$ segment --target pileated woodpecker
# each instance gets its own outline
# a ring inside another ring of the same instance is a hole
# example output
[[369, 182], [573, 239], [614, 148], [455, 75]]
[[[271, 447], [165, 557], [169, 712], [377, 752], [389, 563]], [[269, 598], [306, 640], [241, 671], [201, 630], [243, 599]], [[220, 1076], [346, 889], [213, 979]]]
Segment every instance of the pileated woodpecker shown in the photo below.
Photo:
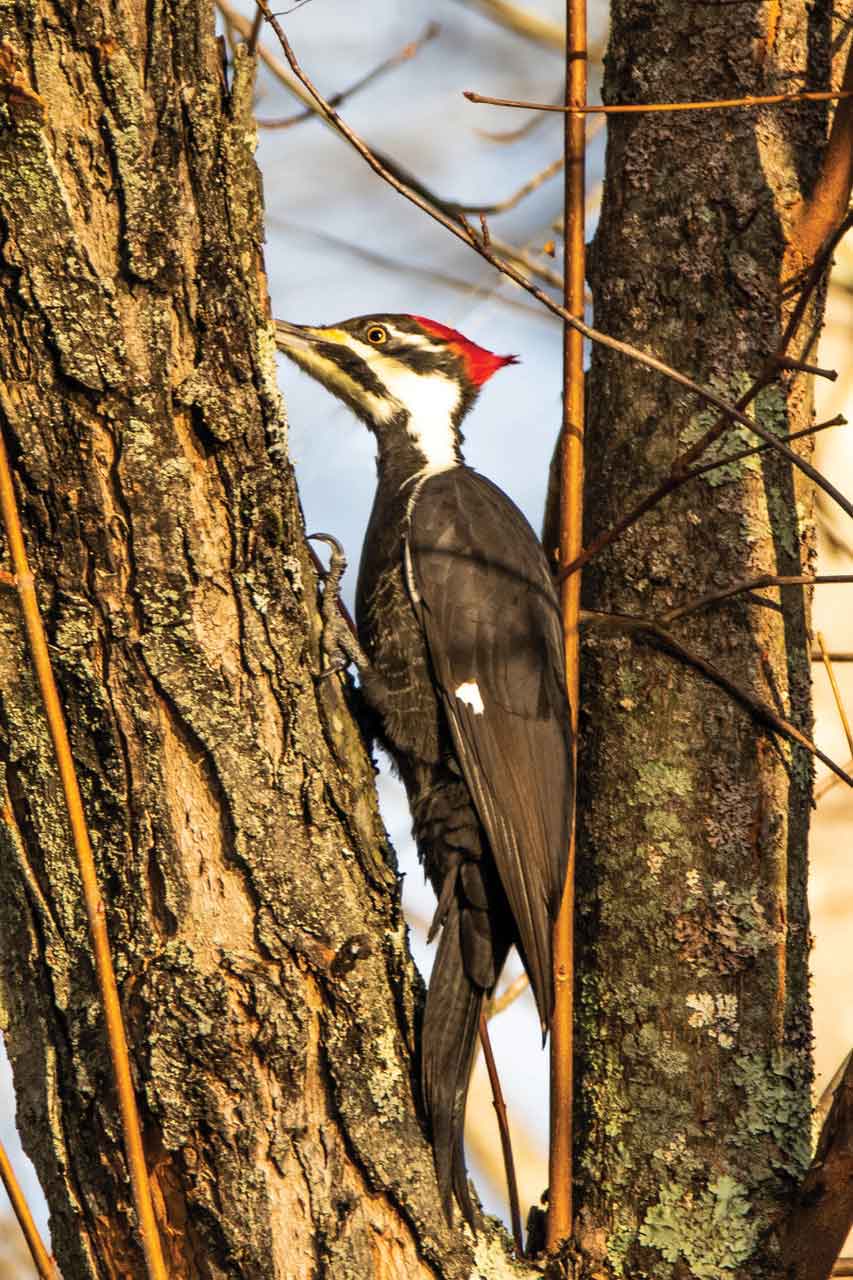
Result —
[[438, 1183], [446, 1215], [451, 1218], [451, 1190], [472, 1227], [475, 1221], [464, 1159], [463, 1133], [466, 1098], [483, 1000], [493, 992], [510, 947], [516, 945], [528, 974], [545, 1034], [553, 1010], [552, 931], [564, 885], [569, 837], [571, 749], [560, 610], [544, 553], [524, 516], [500, 489], [463, 463], [460, 425], [487, 379], [516, 357], [495, 355], [443, 325], [412, 315], [370, 315], [325, 328], [276, 323], [278, 345], [290, 358], [349, 406], [377, 437], [378, 485], [361, 559], [357, 591], [358, 653], [342, 645], [358, 664], [365, 696], [379, 717], [382, 739], [406, 785], [419, 855], [439, 900], [429, 938], [442, 931], [427, 996], [422, 1039], [422, 1094], [431, 1129]]

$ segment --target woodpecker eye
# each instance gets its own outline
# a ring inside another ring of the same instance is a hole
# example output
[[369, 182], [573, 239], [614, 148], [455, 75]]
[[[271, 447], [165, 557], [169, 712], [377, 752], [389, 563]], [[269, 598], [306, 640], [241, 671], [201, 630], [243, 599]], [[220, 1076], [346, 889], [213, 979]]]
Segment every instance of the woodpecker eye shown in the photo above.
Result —
[[367, 331], [367, 338], [370, 343], [376, 345], [383, 345], [387, 340], [388, 335], [386, 330], [382, 327], [378, 325], [373, 325]]

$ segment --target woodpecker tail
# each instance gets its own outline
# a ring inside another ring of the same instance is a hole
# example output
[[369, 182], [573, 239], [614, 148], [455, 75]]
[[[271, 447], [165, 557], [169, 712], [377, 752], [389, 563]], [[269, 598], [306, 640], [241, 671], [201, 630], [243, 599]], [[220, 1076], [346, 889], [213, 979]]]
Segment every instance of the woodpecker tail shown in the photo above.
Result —
[[494, 922], [488, 911], [470, 901], [483, 896], [485, 905], [485, 888], [478, 865], [469, 863], [460, 868], [456, 893], [448, 905], [427, 994], [422, 1040], [422, 1093], [431, 1128], [437, 1180], [447, 1221], [452, 1222], [452, 1193], [456, 1197], [463, 1214], [473, 1231], [477, 1229], [477, 1216], [470, 1195], [464, 1153], [464, 1124], [468, 1087], [475, 1054], [480, 1016], [484, 1000], [494, 987], [507, 955], [508, 943], [495, 935]]
[[476, 1230], [476, 1217], [469, 1190], [463, 1142], [466, 1099], [485, 991], [468, 977], [464, 965], [461, 932], [461, 913], [458, 901], [454, 899], [448, 908], [428, 989], [422, 1036], [422, 1088], [425, 1107], [431, 1127], [436, 1174], [446, 1219], [452, 1222], [452, 1196], [454, 1192], [464, 1216], [472, 1229]]

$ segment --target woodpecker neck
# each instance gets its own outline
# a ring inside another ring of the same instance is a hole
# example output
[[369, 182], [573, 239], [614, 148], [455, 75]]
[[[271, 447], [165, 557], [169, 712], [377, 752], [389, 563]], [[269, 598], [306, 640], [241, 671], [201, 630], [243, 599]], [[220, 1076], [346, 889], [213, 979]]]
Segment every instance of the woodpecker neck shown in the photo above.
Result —
[[461, 445], [463, 438], [459, 425], [476, 397], [476, 389], [467, 389], [455, 379], [437, 373], [427, 376], [400, 369], [389, 381], [388, 389], [394, 398], [388, 402], [389, 413], [384, 421], [379, 414], [372, 425], [378, 442], [377, 464], [380, 474], [392, 472], [403, 481], [416, 474], [430, 475], [462, 464]]

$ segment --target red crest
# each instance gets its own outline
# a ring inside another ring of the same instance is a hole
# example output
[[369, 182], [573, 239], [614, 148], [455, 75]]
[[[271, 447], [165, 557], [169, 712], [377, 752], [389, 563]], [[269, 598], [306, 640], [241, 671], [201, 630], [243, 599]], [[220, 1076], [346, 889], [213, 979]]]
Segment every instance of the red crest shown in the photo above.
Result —
[[445, 341], [450, 349], [462, 358], [467, 376], [477, 387], [481, 386], [499, 369], [510, 364], [518, 363], [518, 357], [514, 355], [497, 355], [469, 340], [457, 330], [421, 316], [411, 317], [428, 333]]

